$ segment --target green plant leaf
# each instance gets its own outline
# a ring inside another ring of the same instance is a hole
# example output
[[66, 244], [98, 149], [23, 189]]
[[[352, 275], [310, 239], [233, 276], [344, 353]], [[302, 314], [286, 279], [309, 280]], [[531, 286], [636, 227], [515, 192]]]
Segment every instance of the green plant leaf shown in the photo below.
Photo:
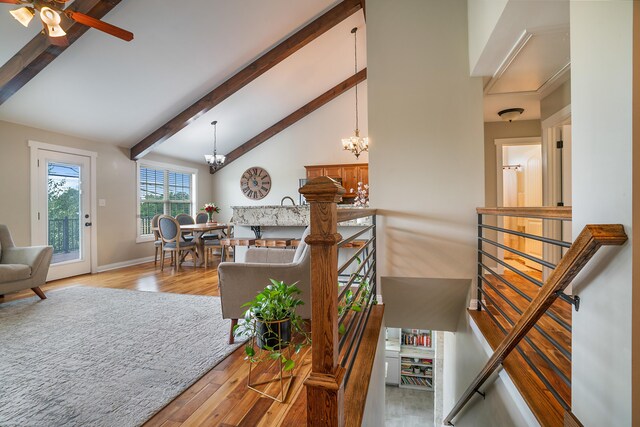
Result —
[[289, 371], [293, 369], [295, 367], [295, 363], [291, 358], [284, 363], [284, 369], [285, 371]]
[[346, 331], [345, 325], [344, 324], [340, 324], [338, 329], [338, 333], [341, 335], [344, 335]]
[[252, 345], [246, 345], [245, 348], [245, 353], [248, 357], [252, 357], [255, 355], [255, 351]]

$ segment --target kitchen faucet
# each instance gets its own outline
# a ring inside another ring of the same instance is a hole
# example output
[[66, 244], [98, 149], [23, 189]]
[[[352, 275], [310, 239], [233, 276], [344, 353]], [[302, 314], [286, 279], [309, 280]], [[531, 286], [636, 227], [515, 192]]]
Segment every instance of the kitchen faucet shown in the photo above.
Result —
[[281, 202], [281, 206], [284, 206], [284, 201], [287, 199], [291, 200], [293, 206], [295, 206], [295, 202], [293, 198], [289, 196], [286, 196], [282, 198]]

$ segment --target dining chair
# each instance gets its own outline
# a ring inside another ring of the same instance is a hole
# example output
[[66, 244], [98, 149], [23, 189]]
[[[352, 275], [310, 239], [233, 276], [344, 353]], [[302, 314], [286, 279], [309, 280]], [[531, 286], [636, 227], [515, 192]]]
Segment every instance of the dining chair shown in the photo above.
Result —
[[195, 220], [196, 224], [204, 224], [208, 222], [208, 214], [205, 212], [201, 212], [197, 214]]
[[[233, 231], [233, 225], [228, 222], [226, 230], [217, 230], [217, 233], [213, 233], [210, 235], [215, 237], [208, 239], [204, 239], [204, 265], [207, 269], [209, 261], [209, 257], [212, 257], [216, 255], [216, 250], [218, 250], [221, 257], [220, 263], [226, 260], [221, 258], [224, 252], [220, 241], [223, 237], [232, 237]], [[227, 251], [225, 258], [229, 256], [229, 251]]]
[[161, 271], [163, 270], [164, 264], [164, 252], [169, 252], [175, 255], [175, 264], [178, 271], [181, 264], [188, 253], [191, 253], [195, 269], [197, 265], [196, 247], [195, 242], [186, 241], [181, 237], [180, 230], [180, 223], [174, 218], [168, 215], [161, 215], [158, 220], [158, 227], [162, 243], [162, 247], [163, 255], [161, 261]]
[[[176, 215], [175, 219], [177, 220], [180, 225], [191, 225], [196, 223], [194, 219], [191, 215], [185, 213], [181, 213], [177, 215]], [[187, 231], [188, 232], [182, 232], [182, 235], [185, 240], [190, 241], [193, 239], [192, 233]]]
[[160, 251], [164, 257], [164, 253], [162, 251], [162, 240], [159, 231], [157, 230], [158, 226], [158, 220], [161, 215], [157, 214], [152, 217], [151, 221], [151, 225], [154, 237], [155, 255], [154, 260], [154, 264], [157, 265], [158, 255]]

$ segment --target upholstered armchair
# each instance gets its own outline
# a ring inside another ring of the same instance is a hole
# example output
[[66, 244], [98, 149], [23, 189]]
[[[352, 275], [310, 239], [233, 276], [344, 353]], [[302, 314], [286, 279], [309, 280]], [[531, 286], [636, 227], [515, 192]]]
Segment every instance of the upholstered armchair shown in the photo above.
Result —
[[0, 295], [31, 288], [41, 299], [47, 299], [40, 287], [45, 283], [52, 257], [53, 252], [53, 248], [50, 246], [16, 247], [7, 226], [0, 224]]
[[308, 226], [297, 249], [261, 248], [248, 248], [245, 262], [221, 262], [218, 267], [219, 285], [223, 318], [232, 320], [229, 343], [234, 343], [233, 329], [239, 318], [242, 318], [246, 309], [240, 306], [251, 300], [270, 283], [270, 278], [290, 284], [298, 281], [297, 287], [302, 291], [300, 297], [304, 303], [296, 312], [304, 319], [309, 319], [311, 315], [310, 270], [310, 256], [311, 248], [303, 241], [309, 232]]

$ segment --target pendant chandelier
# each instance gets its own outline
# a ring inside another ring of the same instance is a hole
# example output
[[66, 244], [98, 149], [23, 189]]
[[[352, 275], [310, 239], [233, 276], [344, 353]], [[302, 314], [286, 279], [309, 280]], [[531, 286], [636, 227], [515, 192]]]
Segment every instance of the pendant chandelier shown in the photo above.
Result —
[[[357, 159], [361, 153], [368, 151], [368, 138], [360, 136], [358, 112], [358, 86], [356, 83], [355, 90], [355, 129], [354, 136], [347, 138], [343, 138], [342, 141], [343, 149], [352, 152]], [[354, 74], [357, 74], [358, 70], [357, 63], [357, 26], [350, 31], [354, 36]]]
[[214, 171], [223, 166], [226, 159], [225, 155], [217, 155], [217, 131], [216, 133], [217, 125], [217, 121], [213, 121], [212, 124], [214, 128], [214, 136], [213, 155], [205, 155], [205, 159], [207, 163]]

